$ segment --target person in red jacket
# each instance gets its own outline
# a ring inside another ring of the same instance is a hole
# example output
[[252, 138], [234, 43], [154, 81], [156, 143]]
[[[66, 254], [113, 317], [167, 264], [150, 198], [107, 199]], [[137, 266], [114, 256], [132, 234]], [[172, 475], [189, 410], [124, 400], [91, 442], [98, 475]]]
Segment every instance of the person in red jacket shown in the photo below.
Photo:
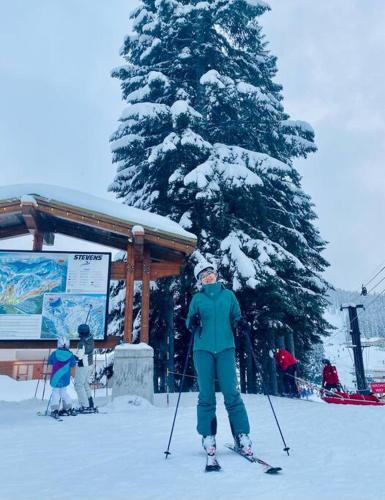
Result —
[[336, 366], [332, 365], [328, 359], [322, 359], [322, 363], [324, 364], [323, 372], [323, 376], [322, 387], [327, 390], [335, 389], [340, 391], [341, 387], [337, 371]]
[[289, 395], [291, 397], [299, 397], [299, 393], [295, 378], [298, 360], [286, 349], [275, 349], [275, 355], [276, 363], [278, 368], [283, 374], [283, 381], [285, 394]]

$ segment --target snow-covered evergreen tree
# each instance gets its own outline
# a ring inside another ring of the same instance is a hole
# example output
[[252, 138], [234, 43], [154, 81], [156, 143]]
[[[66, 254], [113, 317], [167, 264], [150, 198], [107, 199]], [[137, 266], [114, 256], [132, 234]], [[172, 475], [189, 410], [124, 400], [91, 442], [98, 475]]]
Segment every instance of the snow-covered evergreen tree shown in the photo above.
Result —
[[[260, 357], [265, 358], [268, 341], [277, 335], [294, 334], [297, 355], [304, 357], [311, 346], [328, 327], [322, 316], [326, 302], [324, 296], [327, 286], [321, 275], [327, 263], [321, 255], [325, 244], [314, 225], [316, 217], [310, 198], [303, 191], [293, 161], [316, 150], [313, 130], [307, 123], [291, 120], [284, 110], [280, 85], [275, 82], [276, 60], [269, 52], [257, 18], [270, 8], [266, 2], [258, 0], [144, 0], [132, 14], [134, 34], [125, 39], [121, 52], [126, 64], [114, 70], [113, 75], [121, 80], [123, 98], [128, 105], [121, 115], [119, 127], [111, 138], [113, 159], [118, 171], [110, 188], [125, 203], [170, 217], [200, 237], [194, 259], [205, 257], [216, 261], [222, 279], [237, 293], [243, 311], [252, 324]], [[167, 287], [174, 294], [176, 335], [180, 340], [178, 349], [182, 352], [185, 342], [183, 319], [194, 286], [190, 264], [178, 287], [168, 279]], [[165, 312], [160, 301], [166, 286], [160, 282], [159, 291], [151, 296], [152, 326]], [[151, 328], [153, 340], [160, 333]]]

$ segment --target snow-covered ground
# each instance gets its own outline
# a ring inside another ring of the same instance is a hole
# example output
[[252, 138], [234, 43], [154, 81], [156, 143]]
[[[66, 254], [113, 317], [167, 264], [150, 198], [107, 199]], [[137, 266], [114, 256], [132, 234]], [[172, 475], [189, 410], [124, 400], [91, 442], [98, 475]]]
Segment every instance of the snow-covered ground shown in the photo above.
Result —
[[220, 473], [203, 473], [204, 459], [199, 438], [195, 431], [196, 393], [183, 394], [171, 448], [172, 456], [166, 461], [163, 453], [166, 449], [175, 406], [176, 394], [168, 407], [165, 394], [157, 395], [155, 407], [136, 397], [122, 397], [111, 403], [99, 396], [98, 403], [107, 414], [69, 416], [62, 422], [36, 415], [37, 410], [45, 410], [46, 402], [33, 398], [36, 384], [29, 382], [15, 382], [1, 375], [0, 386], [0, 400], [0, 441], [1, 445], [0, 496], [1, 500], [108, 499], [136, 500], [153, 499], [238, 499], [253, 498], [279, 500], [323, 499], [355, 500], [384, 498], [383, 475], [385, 408], [344, 406], [272, 397], [287, 442], [291, 449], [291, 456], [285, 455], [266, 397], [250, 395], [244, 397], [249, 414], [256, 453], [273, 464], [282, 466], [283, 472], [278, 476], [265, 475], [256, 464], [251, 464], [224, 448], [223, 444], [232, 440], [221, 398], [218, 394], [218, 456], [223, 469]]

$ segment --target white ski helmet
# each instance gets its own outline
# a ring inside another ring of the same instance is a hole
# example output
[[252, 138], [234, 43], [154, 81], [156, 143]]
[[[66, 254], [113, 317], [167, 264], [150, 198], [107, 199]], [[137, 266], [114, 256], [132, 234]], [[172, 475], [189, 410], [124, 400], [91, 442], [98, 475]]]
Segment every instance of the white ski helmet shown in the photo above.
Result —
[[217, 268], [216, 265], [207, 261], [200, 261], [202, 262], [198, 262], [194, 268], [194, 275], [197, 280], [199, 280], [199, 274], [208, 269], [212, 269], [215, 272], [217, 272]]
[[57, 347], [60, 348], [64, 348], [69, 349], [70, 345], [70, 341], [68, 337], [60, 336], [57, 341]]

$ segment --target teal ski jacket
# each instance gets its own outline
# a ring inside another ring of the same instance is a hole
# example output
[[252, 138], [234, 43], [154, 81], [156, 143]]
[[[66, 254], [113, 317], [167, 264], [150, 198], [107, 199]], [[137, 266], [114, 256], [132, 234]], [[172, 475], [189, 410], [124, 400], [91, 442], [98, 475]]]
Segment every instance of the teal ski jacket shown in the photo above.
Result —
[[187, 328], [191, 329], [190, 321], [195, 314], [199, 315], [201, 321], [202, 327], [195, 332], [194, 347], [194, 351], [203, 350], [214, 353], [218, 353], [226, 349], [235, 348], [234, 335], [233, 330], [241, 316], [240, 306], [236, 297], [233, 292], [225, 288], [223, 284], [218, 283], [203, 285], [201, 290], [193, 296], [189, 308], [186, 324]]

